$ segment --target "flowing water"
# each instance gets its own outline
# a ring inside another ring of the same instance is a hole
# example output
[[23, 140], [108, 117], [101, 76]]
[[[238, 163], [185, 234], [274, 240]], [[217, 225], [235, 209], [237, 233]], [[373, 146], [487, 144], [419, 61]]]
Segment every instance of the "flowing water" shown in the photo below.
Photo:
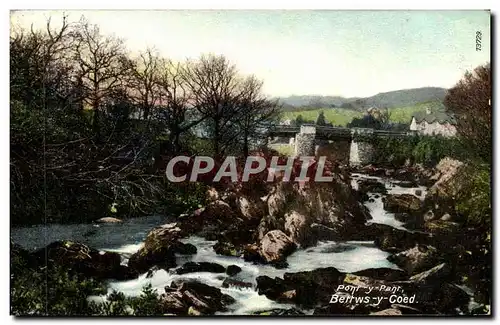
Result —
[[[172, 271], [158, 270], [149, 277], [144, 273], [136, 279], [127, 281], [108, 281], [109, 293], [113, 290], [120, 291], [129, 296], [138, 296], [145, 285], [150, 284], [161, 293], [174, 279], [196, 279], [206, 284], [220, 288], [225, 293], [236, 299], [236, 303], [232, 304], [226, 314], [247, 314], [277, 308], [290, 308], [294, 305], [277, 303], [255, 292], [256, 278], [261, 275], [282, 277], [285, 272], [308, 271], [325, 267], [334, 267], [343, 272], [355, 272], [370, 268], [388, 267], [393, 269], [398, 267], [387, 260], [388, 253], [381, 250], [374, 246], [373, 242], [354, 241], [340, 242], [319, 242], [316, 246], [298, 250], [287, 258], [289, 266], [284, 269], [277, 269], [271, 266], [253, 264], [240, 258], [217, 255], [212, 247], [216, 242], [193, 236], [182, 241], [196, 245], [198, 252], [192, 256], [177, 256], [177, 264], [181, 265], [188, 261], [217, 263], [226, 266], [234, 264], [243, 270], [233, 278], [253, 284], [251, 288], [221, 288], [226, 275], [206, 272], [199, 272], [177, 275]], [[146, 235], [154, 227], [174, 220], [160, 216], [131, 219], [119, 224], [94, 225], [90, 224], [64, 225], [51, 224], [31, 227], [13, 228], [11, 232], [12, 240], [28, 249], [39, 249], [56, 240], [69, 239], [83, 243], [101, 250], [115, 251], [122, 254], [124, 264], [132, 254], [139, 250]], [[394, 219], [394, 215], [384, 210], [381, 196], [369, 193], [369, 198], [373, 198], [373, 202], [364, 202], [373, 218], [370, 222], [387, 224], [397, 228], [404, 228], [401, 222]], [[375, 179], [384, 184], [390, 194], [413, 193], [417, 190], [421, 190], [420, 199], [425, 196], [426, 187], [406, 188], [399, 186], [392, 180], [358, 174], [353, 174], [352, 187], [357, 188], [357, 180], [364, 178]], [[92, 297], [92, 299], [101, 300], [106, 297]], [[313, 311], [303, 310], [306, 314]]]

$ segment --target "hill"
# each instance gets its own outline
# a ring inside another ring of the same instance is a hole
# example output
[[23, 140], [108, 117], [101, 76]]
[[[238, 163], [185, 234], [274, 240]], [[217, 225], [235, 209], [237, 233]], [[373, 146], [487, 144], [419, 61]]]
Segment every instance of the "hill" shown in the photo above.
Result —
[[437, 101], [443, 101], [447, 91], [445, 88], [433, 87], [424, 87], [422, 88], [406, 89], [380, 93], [370, 97], [360, 98], [346, 98], [338, 96], [323, 96], [315, 95], [293, 96], [285, 97], [279, 99], [284, 111], [312, 110], [322, 108], [332, 108], [339, 107], [359, 111], [363, 111], [370, 107], [384, 107], [391, 108], [412, 106], [419, 103]]

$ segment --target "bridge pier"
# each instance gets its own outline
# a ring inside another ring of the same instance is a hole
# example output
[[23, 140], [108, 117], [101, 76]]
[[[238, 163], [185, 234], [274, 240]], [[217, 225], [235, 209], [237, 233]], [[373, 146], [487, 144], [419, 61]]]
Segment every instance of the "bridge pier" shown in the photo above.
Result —
[[374, 152], [374, 147], [371, 142], [366, 141], [367, 138], [373, 136], [375, 130], [369, 129], [353, 128], [351, 132], [352, 138], [350, 146], [349, 159], [349, 166], [358, 166], [365, 165], [371, 163], [373, 158]]
[[315, 148], [316, 126], [309, 126], [301, 125], [300, 132], [296, 134], [295, 143], [295, 157], [304, 156], [315, 156]]

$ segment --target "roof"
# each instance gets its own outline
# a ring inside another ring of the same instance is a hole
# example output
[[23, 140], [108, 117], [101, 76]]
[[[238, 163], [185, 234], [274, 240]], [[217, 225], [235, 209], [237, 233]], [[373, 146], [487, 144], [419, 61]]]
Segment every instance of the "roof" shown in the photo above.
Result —
[[428, 123], [432, 123], [437, 122], [441, 124], [449, 123], [453, 125], [456, 125], [456, 121], [454, 117], [450, 115], [443, 111], [432, 111], [431, 113], [427, 114], [426, 110], [421, 112], [417, 112], [412, 115], [415, 119], [417, 123], [423, 123], [421, 122], [425, 121]]

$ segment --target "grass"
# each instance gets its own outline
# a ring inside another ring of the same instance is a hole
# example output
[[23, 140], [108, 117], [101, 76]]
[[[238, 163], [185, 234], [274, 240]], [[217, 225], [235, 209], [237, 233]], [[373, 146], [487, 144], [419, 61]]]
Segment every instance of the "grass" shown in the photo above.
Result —
[[[283, 112], [282, 120], [290, 119], [294, 120], [299, 114], [306, 120], [315, 122], [320, 112], [324, 112], [326, 121], [339, 126], [345, 126], [355, 118], [363, 116], [363, 112], [339, 108], [326, 108], [322, 109], [308, 110], [288, 112]], [[390, 119], [392, 123], [405, 123], [410, 124], [412, 116], [415, 112], [425, 111], [427, 107], [429, 107], [434, 110], [441, 110], [445, 108], [442, 103], [438, 101], [433, 101], [420, 103], [410, 106], [391, 108], [389, 109]]]
[[425, 111], [427, 107], [431, 108], [433, 110], [443, 110], [444, 106], [441, 102], [437, 101], [430, 102], [426, 102], [420, 103], [410, 106], [394, 108], [389, 109], [390, 118], [391, 122], [400, 123], [404, 123], [411, 124], [412, 115], [418, 112]]
[[332, 123], [333, 125], [344, 126], [352, 120], [353, 118], [360, 117], [363, 115], [361, 112], [339, 108], [327, 108], [323, 109], [307, 110], [302, 111], [286, 112], [283, 113], [282, 120], [290, 119], [295, 120], [299, 114], [306, 120], [316, 122], [317, 119], [320, 112], [323, 111], [325, 115], [325, 120]]

